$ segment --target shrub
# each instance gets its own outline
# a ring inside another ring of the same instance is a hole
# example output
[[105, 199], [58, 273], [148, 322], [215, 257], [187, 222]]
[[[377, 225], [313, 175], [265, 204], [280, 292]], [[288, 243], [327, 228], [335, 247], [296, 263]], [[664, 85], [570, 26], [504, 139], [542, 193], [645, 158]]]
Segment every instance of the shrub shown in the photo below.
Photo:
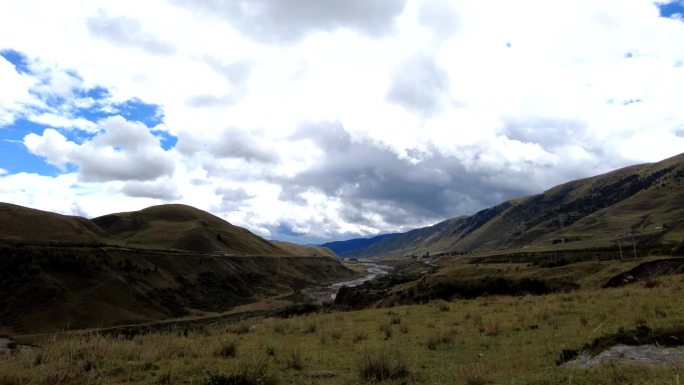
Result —
[[245, 334], [249, 333], [251, 328], [248, 322], [244, 320], [242, 320], [230, 326], [227, 329], [228, 332], [236, 334]]
[[428, 349], [432, 350], [436, 350], [439, 345], [449, 344], [453, 342], [453, 331], [448, 331], [440, 330], [433, 334], [428, 338], [427, 345]]
[[315, 333], [318, 327], [317, 323], [315, 319], [310, 319], [304, 326], [302, 330], [303, 333], [308, 334]]
[[489, 381], [483, 373], [479, 367], [467, 367], [460, 371], [465, 381], [466, 385], [485, 385], [489, 383]]
[[379, 327], [379, 330], [384, 334], [385, 338], [386, 339], [387, 339], [391, 338], [392, 334], [392, 324], [389, 322], [385, 323], [381, 323]]
[[172, 379], [171, 374], [167, 371], [168, 372], [163, 372], [159, 374], [157, 381], [158, 384], [161, 385], [169, 385], [173, 382], [171, 381]]
[[214, 353], [215, 356], [224, 358], [235, 357], [237, 350], [236, 343], [232, 341], [230, 342], [225, 342], [223, 343], [218, 347]]
[[405, 359], [396, 352], [390, 352], [386, 350], [380, 350], [373, 352], [365, 351], [359, 363], [359, 377], [364, 381], [378, 382], [386, 380], [402, 378], [408, 376], [409, 372], [408, 366]]
[[303, 360], [300, 352], [298, 348], [294, 348], [289, 354], [286, 359], [286, 364], [287, 368], [293, 369], [298, 371], [303, 369]]
[[369, 334], [363, 331], [355, 331], [353, 335], [353, 342], [356, 343], [367, 339]]
[[337, 330], [330, 333], [331, 338], [336, 341], [342, 338], [342, 332], [338, 330]]
[[203, 385], [273, 385], [277, 383], [274, 377], [268, 375], [269, 361], [269, 357], [265, 355], [256, 353], [239, 362], [237, 373], [231, 374], [219, 373], [211, 374], [204, 380]]
[[487, 336], [495, 336], [499, 335], [500, 331], [500, 325], [498, 321], [491, 321], [486, 327], [484, 331]]

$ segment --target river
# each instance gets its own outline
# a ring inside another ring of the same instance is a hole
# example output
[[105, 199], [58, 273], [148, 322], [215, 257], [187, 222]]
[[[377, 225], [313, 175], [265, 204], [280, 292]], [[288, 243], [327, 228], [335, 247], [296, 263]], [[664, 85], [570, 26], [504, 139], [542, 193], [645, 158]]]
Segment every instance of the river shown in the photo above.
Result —
[[380, 276], [387, 275], [392, 268], [393, 267], [369, 263], [362, 263], [360, 264], [366, 268], [366, 274], [359, 278], [353, 280], [338, 282], [330, 285], [310, 288], [302, 290], [302, 293], [307, 295], [313, 299], [316, 304], [321, 304], [334, 301], [337, 293], [341, 287], [355, 287]]

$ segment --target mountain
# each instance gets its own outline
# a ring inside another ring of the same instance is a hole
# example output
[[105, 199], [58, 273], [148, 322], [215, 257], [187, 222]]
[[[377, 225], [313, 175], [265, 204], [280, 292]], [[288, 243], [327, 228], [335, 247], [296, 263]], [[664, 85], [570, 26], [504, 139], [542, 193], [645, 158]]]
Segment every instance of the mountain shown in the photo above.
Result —
[[354, 278], [356, 274], [342, 265], [332, 252], [313, 247], [270, 242], [206, 212], [185, 205], [164, 205], [133, 212], [112, 214], [90, 220], [78, 217], [61, 215], [0, 202], [0, 293], [0, 334], [17, 334], [149, 322], [190, 315], [197, 316], [211, 315], [228, 310], [238, 305], [304, 288]]
[[562, 184], [539, 194], [510, 200], [481, 211], [473, 215], [448, 219], [435, 225], [379, 239], [344, 241], [343, 245], [367, 242], [366, 246], [339, 253], [345, 257], [365, 257], [433, 253], [485, 253], [500, 250], [537, 250], [618, 247], [632, 244], [632, 235], [635, 244], [673, 246], [684, 238], [684, 154], [656, 163], [631, 166], [605, 174]]
[[384, 234], [369, 238], [361, 238], [342, 241], [336, 241], [325, 243], [320, 246], [331, 250], [341, 257], [352, 257], [357, 255], [356, 253], [362, 250], [366, 250], [373, 245], [383, 240], [391, 238], [401, 234], [397, 233], [392, 233], [388, 234]]

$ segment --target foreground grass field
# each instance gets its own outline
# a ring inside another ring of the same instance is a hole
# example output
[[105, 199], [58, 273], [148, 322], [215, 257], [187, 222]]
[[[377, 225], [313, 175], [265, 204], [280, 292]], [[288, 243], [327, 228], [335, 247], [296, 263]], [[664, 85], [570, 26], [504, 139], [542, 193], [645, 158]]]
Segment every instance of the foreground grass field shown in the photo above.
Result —
[[244, 320], [238, 323], [209, 325], [196, 329], [135, 336], [131, 338], [90, 335], [55, 337], [34, 349], [17, 349], [0, 355], [0, 385], [39, 384], [269, 384], [361, 384], [379, 381], [397, 384], [678, 384], [684, 380], [684, 367], [610, 367], [588, 370], [560, 367], [556, 362], [564, 349], [576, 349], [598, 337], [645, 326], [653, 330], [684, 329], [684, 277], [677, 275], [615, 289], [584, 288], [570, 293], [517, 297], [483, 297], [471, 300], [436, 301], [421, 305], [308, 315], [285, 319], [273, 318]]

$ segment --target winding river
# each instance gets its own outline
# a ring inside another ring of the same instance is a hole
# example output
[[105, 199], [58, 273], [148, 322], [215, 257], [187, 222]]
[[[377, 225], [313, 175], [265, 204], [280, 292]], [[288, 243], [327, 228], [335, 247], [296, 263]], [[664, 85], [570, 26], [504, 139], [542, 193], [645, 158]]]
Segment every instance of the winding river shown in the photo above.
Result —
[[359, 278], [352, 280], [339, 282], [329, 285], [302, 290], [303, 293], [311, 297], [318, 304], [334, 301], [337, 293], [341, 287], [355, 287], [360, 285], [377, 277], [388, 274], [393, 267], [371, 263], [362, 263], [360, 264], [366, 268], [366, 274]]

